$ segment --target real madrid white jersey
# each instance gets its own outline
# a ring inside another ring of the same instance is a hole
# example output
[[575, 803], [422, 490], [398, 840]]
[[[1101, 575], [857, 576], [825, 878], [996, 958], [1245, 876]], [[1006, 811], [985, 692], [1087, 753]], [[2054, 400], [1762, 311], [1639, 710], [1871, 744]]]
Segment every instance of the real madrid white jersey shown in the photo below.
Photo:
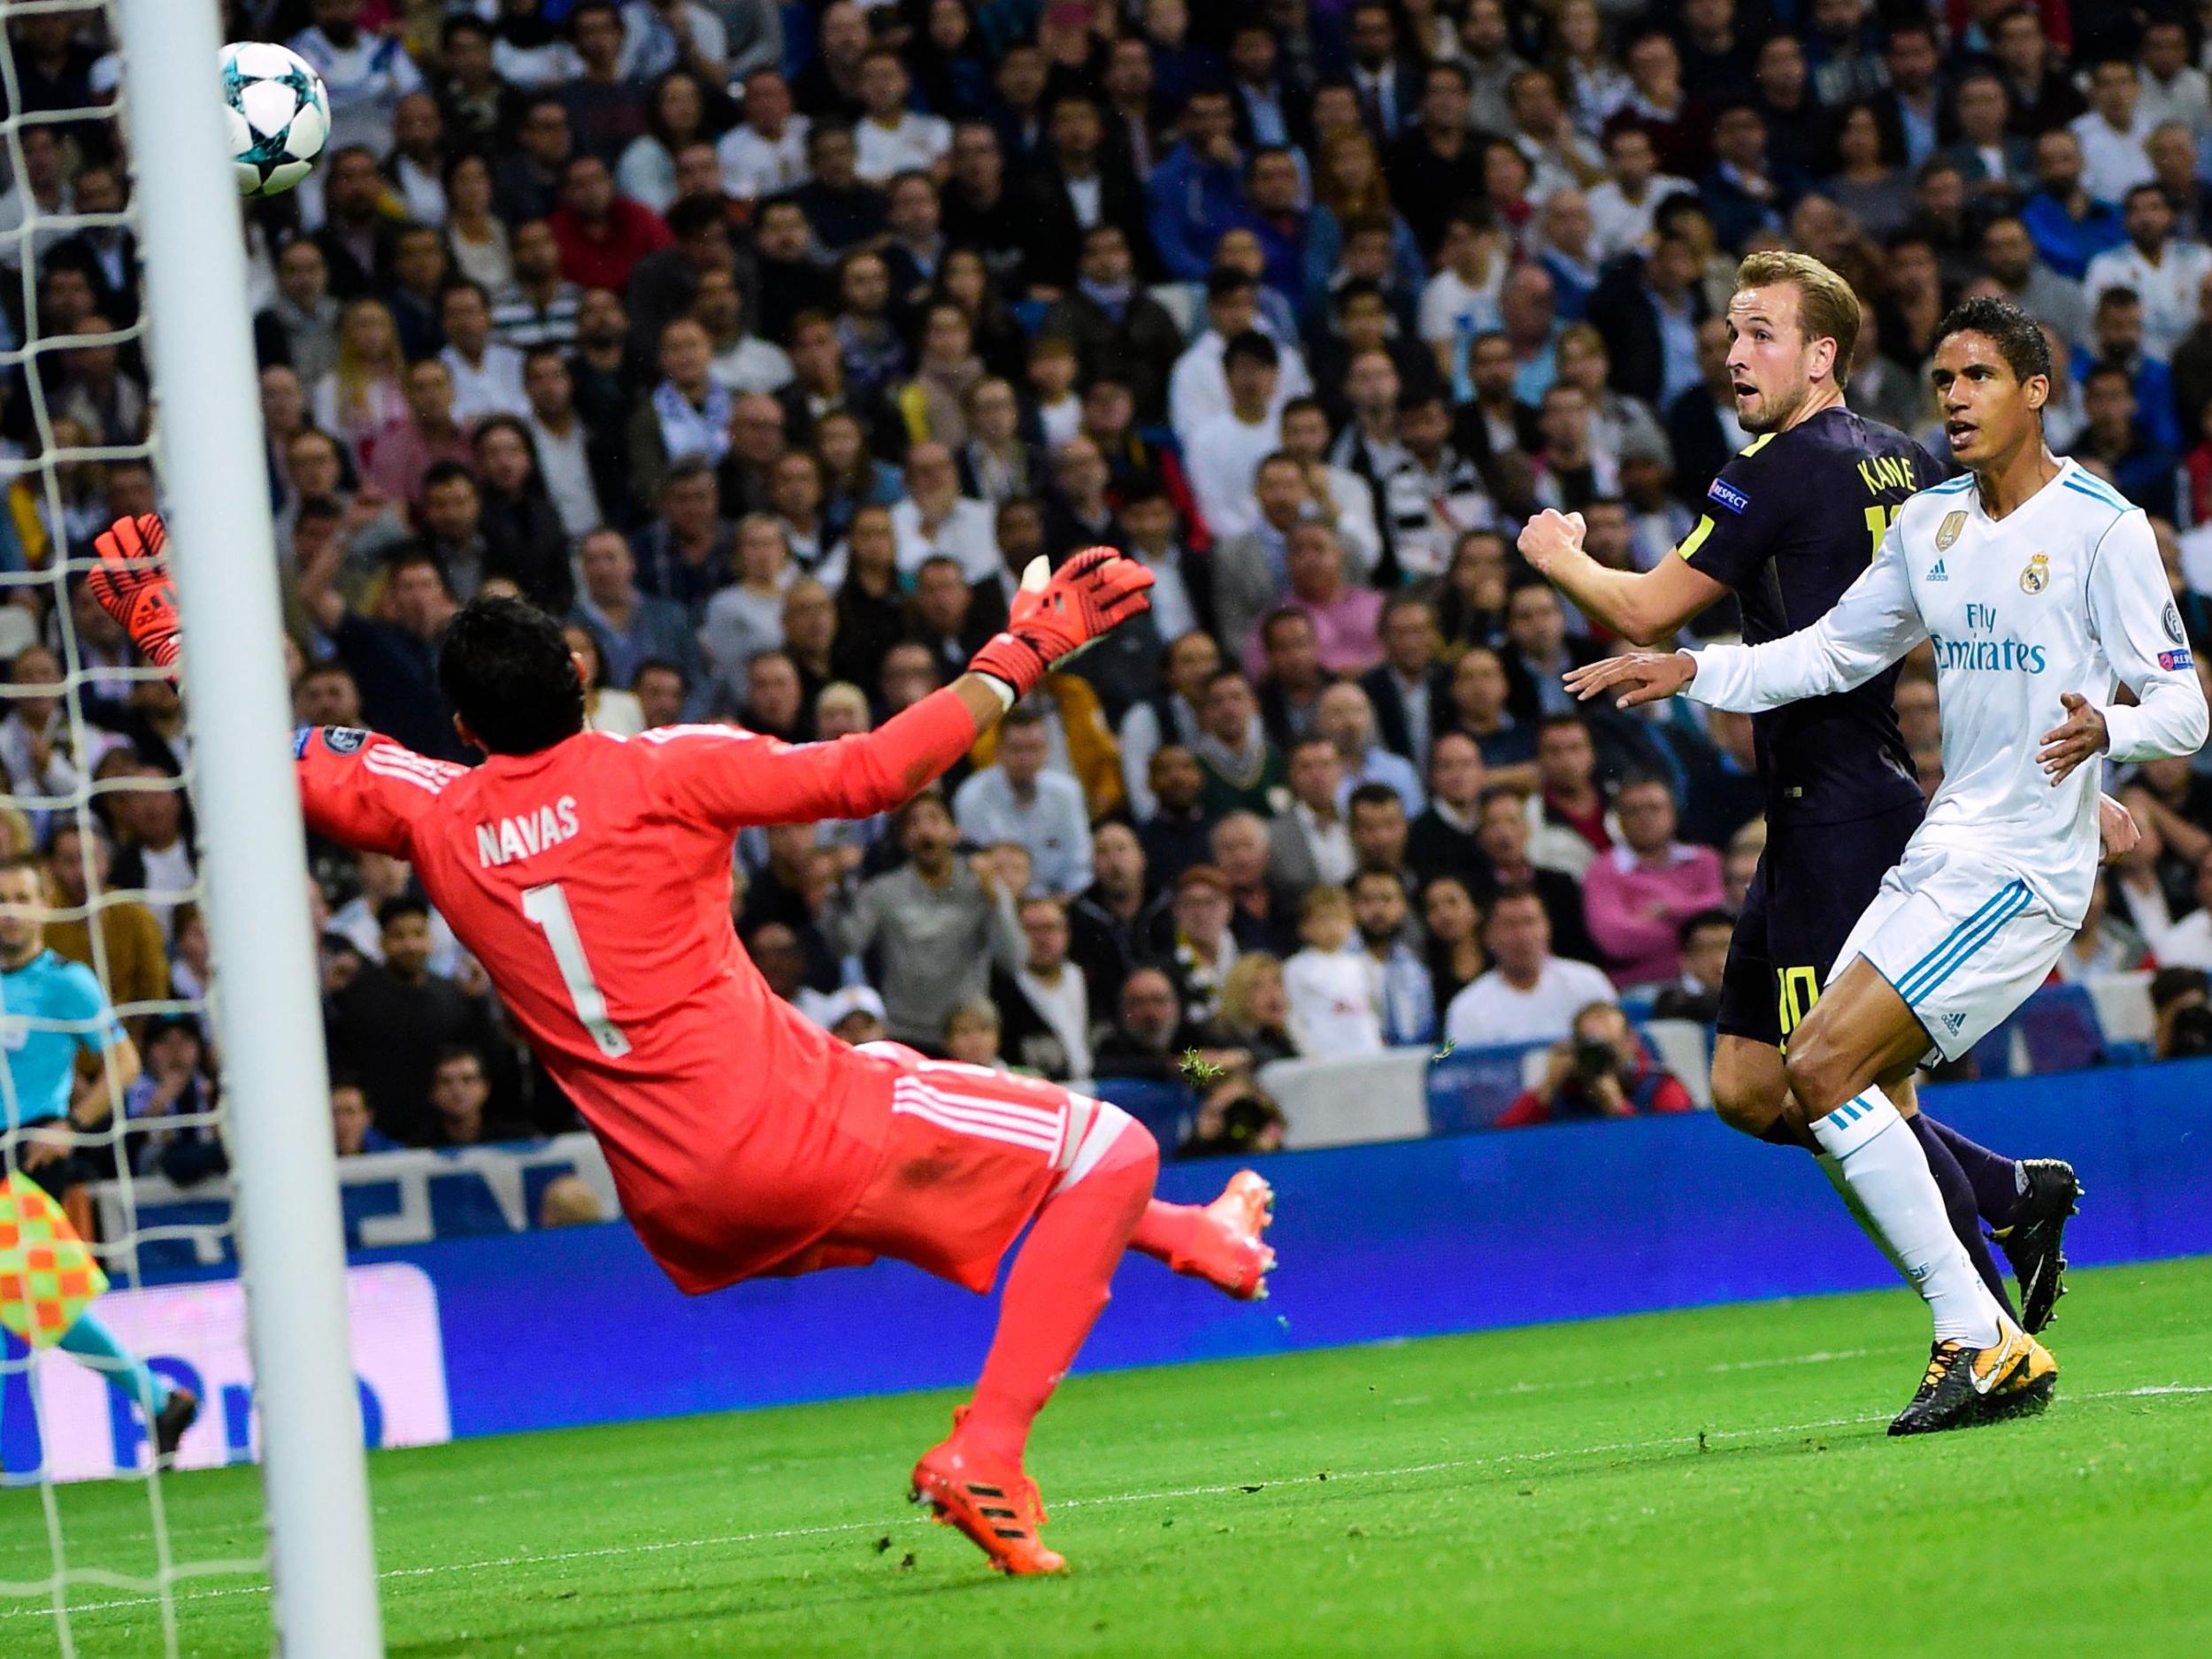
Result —
[[[2112, 761], [2193, 754], [2207, 738], [2208, 708], [2146, 514], [2070, 459], [2038, 493], [2001, 520], [1988, 518], [1971, 474], [1917, 493], [1899, 508], [1870, 567], [1817, 623], [1770, 643], [1701, 649], [1686, 695], [1712, 705], [1751, 712], [1841, 690], [1869, 680], [1926, 638], [1933, 646], [1941, 711], [1944, 780], [1912, 844], [1955, 846], [2012, 872], [2064, 923], [2078, 926], [2090, 902], [2101, 849], [2096, 814], [2102, 764], [2085, 764], [2055, 788], [2037, 762], [2041, 735], [2066, 718], [2060, 695], [2078, 691], [2104, 712]], [[2114, 706], [2112, 697], [2122, 682], [2136, 692], [2138, 707]]]

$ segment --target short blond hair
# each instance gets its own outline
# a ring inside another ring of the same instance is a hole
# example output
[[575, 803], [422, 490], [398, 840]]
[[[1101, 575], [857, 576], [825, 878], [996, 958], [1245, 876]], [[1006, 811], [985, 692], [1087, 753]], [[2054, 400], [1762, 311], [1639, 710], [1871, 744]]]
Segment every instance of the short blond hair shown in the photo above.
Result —
[[1787, 282], [1798, 290], [1801, 304], [1801, 332], [1806, 344], [1823, 337], [1836, 341], [1837, 355], [1833, 373], [1838, 389], [1845, 388], [1862, 322], [1862, 304], [1849, 283], [1835, 271], [1808, 254], [1770, 250], [1751, 254], [1740, 264], [1736, 277], [1736, 291]]

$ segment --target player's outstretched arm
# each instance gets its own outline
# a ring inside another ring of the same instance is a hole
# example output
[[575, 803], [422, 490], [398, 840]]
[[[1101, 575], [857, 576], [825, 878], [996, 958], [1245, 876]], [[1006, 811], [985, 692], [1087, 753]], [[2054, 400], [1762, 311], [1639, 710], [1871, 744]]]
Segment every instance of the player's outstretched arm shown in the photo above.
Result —
[[1911, 591], [1897, 525], [1891, 525], [1874, 561], [1818, 621], [1784, 638], [1757, 645], [1720, 645], [1691, 653], [1696, 665], [1688, 695], [1711, 706], [1753, 713], [1855, 687], [1898, 660], [1928, 635]]
[[1525, 558], [1586, 614], [1632, 642], [1651, 646], [1671, 639], [1685, 625], [1727, 593], [1725, 585], [1678, 557], [1665, 557], [1649, 572], [1620, 571], [1601, 564], [1583, 549], [1586, 526], [1582, 515], [1548, 509], [1525, 523], [1517, 543]]
[[976, 739], [1057, 664], [1149, 606], [1150, 571], [1111, 549], [1086, 549], [1049, 577], [1040, 558], [1025, 574], [1005, 630], [986, 643], [960, 680], [915, 703], [875, 731], [824, 743], [793, 746], [725, 728], [677, 728], [664, 736], [648, 732], [645, 741], [666, 743], [695, 734], [721, 741], [676, 769], [671, 784], [708, 821], [733, 826], [870, 817], [903, 803], [965, 755]]

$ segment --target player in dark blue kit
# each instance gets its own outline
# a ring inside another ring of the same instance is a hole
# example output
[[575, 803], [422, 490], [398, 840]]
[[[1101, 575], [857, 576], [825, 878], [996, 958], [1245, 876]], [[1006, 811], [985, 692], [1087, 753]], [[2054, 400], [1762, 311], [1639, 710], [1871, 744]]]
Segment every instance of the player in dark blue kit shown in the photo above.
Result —
[[[1728, 315], [1733, 340], [1728, 361], [1739, 422], [1755, 437], [1710, 484], [1702, 516], [1672, 556], [1645, 573], [1603, 567], [1583, 550], [1581, 517], [1548, 511], [1528, 522], [1518, 544], [1530, 563], [1591, 617], [1636, 643], [1662, 642], [1730, 590], [1738, 595], [1747, 642], [1773, 641], [1816, 621], [1866, 569], [1902, 502], [1946, 474], [1911, 438], [1847, 409], [1844, 381], [1859, 327], [1860, 304], [1843, 278], [1803, 254], [1761, 253], [1744, 260]], [[1777, 1142], [1812, 1146], [1789, 1101], [1781, 1051], [1816, 1000], [1845, 941], [1923, 817], [1924, 801], [1894, 717], [1895, 666], [1858, 687], [1753, 717], [1770, 839], [1730, 946], [1711, 1081], [1717, 1113], [1740, 1131]], [[1896, 1103], [1915, 1126], [1960, 1241], [2001, 1303], [2010, 1304], [1980, 1226], [1985, 1222], [2018, 1276], [2024, 1329], [2041, 1330], [2063, 1289], [2062, 1229], [2080, 1192], [2070, 1166], [2053, 1159], [2015, 1160], [1987, 1150], [1915, 1110], [1909, 1082]]]

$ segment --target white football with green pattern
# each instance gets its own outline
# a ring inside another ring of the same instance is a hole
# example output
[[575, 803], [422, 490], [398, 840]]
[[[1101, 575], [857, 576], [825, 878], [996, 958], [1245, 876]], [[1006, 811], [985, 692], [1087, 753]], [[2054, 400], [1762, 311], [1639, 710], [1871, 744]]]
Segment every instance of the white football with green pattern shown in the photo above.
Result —
[[319, 77], [305, 61], [284, 46], [267, 42], [239, 42], [225, 46], [220, 58], [229, 140], [241, 194], [250, 196], [272, 196], [290, 189], [308, 175], [329, 139], [330, 114], [326, 91]]

